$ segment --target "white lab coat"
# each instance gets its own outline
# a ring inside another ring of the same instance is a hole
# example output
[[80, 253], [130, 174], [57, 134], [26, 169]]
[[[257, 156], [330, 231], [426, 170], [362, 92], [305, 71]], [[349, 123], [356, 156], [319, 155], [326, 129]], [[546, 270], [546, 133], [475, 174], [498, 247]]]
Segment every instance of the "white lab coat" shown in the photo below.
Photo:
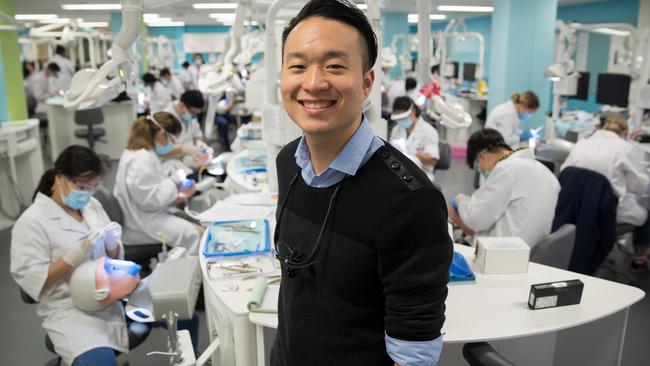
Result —
[[67, 58], [57, 54], [55, 54], [52, 59], [48, 61], [46, 65], [53, 62], [59, 66], [60, 70], [59, 74], [62, 74], [68, 77], [68, 79], [72, 79], [75, 72], [75, 67], [72, 61]]
[[601, 173], [609, 180], [615, 193], [619, 199], [617, 210], [617, 223], [627, 223], [639, 226], [646, 222], [647, 216], [647, 210], [636, 201], [636, 194], [641, 194], [647, 191], [650, 180], [644, 170], [643, 161], [643, 152], [621, 138], [613, 132], [605, 130], [598, 130], [589, 138], [578, 142], [571, 151], [561, 169], [571, 166], [587, 169]]
[[173, 97], [175, 100], [180, 99], [180, 97], [185, 91], [185, 89], [182, 82], [176, 76], [172, 75], [169, 81], [165, 81], [165, 80], [162, 81], [165, 86]]
[[188, 69], [181, 69], [178, 74], [178, 78], [181, 82], [185, 90], [189, 90], [194, 89], [193, 87], [193, 83], [192, 78], [189, 71], [189, 66]]
[[51, 78], [46, 77], [44, 70], [33, 74], [29, 79], [29, 87], [37, 103], [36, 107], [35, 112], [44, 114], [47, 113], [47, 109], [46, 100], [52, 97], [53, 87], [53, 82], [51, 82]]
[[128, 244], [139, 244], [154, 243], [160, 241], [160, 232], [164, 232], [168, 244], [175, 246], [182, 246], [188, 249], [188, 254], [196, 254], [198, 246], [199, 234], [193, 224], [167, 212], [167, 208], [176, 200], [178, 193], [177, 186], [164, 171], [162, 165], [154, 151], [145, 149], [133, 150], [126, 149], [123, 153], [119, 161], [114, 190], [114, 194], [122, 209], [124, 216], [124, 242]]
[[460, 217], [468, 226], [474, 230], [477, 236], [510, 236], [521, 237], [531, 248], [538, 243], [550, 233], [560, 188], [558, 181], [548, 168], [535, 160], [531, 151], [527, 149], [515, 152], [507, 158], [497, 163], [484, 184], [470, 196], [459, 200], [458, 205]]
[[[416, 152], [422, 152], [426, 153], [435, 159], [440, 159], [439, 146], [439, 136], [437, 130], [430, 124], [420, 117], [409, 135], [407, 130], [398, 124], [392, 128], [391, 134], [390, 143], [396, 148], [408, 156], [419, 160], [415, 155]], [[434, 180], [434, 166], [428, 164], [424, 164], [420, 161], [418, 161], [423, 170], [432, 181]]]
[[[66, 364], [71, 364], [75, 357], [89, 350], [100, 347], [109, 347], [120, 352], [128, 352], [128, 335], [122, 306], [119, 301], [104, 310], [95, 312], [87, 312], [77, 309], [73, 304], [70, 294], [69, 282], [72, 271], [61, 280], [46, 291], [42, 291], [50, 265], [62, 258], [65, 253], [79, 245], [81, 238], [93, 230], [103, 228], [110, 220], [99, 202], [93, 198], [81, 211], [85, 221], [81, 224], [64, 211], [59, 205], [46, 195], [38, 193], [33, 204], [23, 213], [13, 226], [12, 233], [10, 272], [13, 278], [25, 292], [38, 301], [37, 314], [43, 318], [43, 326], [53, 343], [57, 354], [61, 356]], [[94, 260], [106, 255], [104, 245], [100, 244], [92, 249], [87, 258]], [[123, 248], [120, 246], [120, 257], [123, 258]]]
[[147, 98], [149, 102], [149, 109], [151, 114], [161, 111], [169, 104], [172, 102], [172, 96], [170, 92], [160, 81], [156, 81], [152, 87], [150, 88], [148, 93]]
[[406, 95], [412, 99], [416, 105], [422, 109], [426, 108], [427, 102], [427, 101], [425, 97], [419, 92], [419, 88], [415, 88], [410, 90], [406, 92]]
[[174, 101], [167, 104], [162, 111], [167, 112], [173, 115], [180, 121], [182, 126], [182, 130], [181, 134], [177, 140], [177, 145], [183, 146], [184, 145], [194, 145], [194, 138], [199, 138], [203, 139], [203, 133], [197, 119], [193, 118], [191, 122], [187, 123], [182, 118], [176, 111], [176, 106], [178, 103], [178, 101]]
[[67, 91], [70, 86], [72, 78], [75, 72], [75, 67], [72, 61], [62, 56], [55, 54], [52, 59], [48, 61], [46, 65], [52, 62], [56, 63], [59, 66], [60, 70], [57, 77], [54, 81], [53, 89], [58, 90]]
[[485, 128], [491, 128], [500, 132], [503, 136], [506, 143], [513, 149], [519, 145], [521, 132], [520, 127], [520, 120], [514, 103], [510, 100], [507, 102], [497, 105], [488, 116], [485, 126]]
[[205, 66], [203, 65], [199, 65], [193, 64], [188, 67], [188, 73], [190, 77], [192, 85], [192, 89], [195, 90], [199, 90], [199, 86], [198, 79], [199, 81], [200, 69]]
[[394, 101], [398, 97], [407, 95], [406, 94], [405, 84], [404, 80], [394, 80], [389, 84], [387, 88], [387, 92], [388, 106], [390, 110], [392, 110]]

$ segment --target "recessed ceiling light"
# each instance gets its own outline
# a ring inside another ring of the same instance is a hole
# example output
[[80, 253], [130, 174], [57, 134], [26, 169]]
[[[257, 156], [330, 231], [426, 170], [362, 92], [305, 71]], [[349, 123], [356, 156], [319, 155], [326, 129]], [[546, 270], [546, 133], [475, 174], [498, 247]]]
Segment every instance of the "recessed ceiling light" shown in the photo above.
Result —
[[185, 26], [185, 22], [181, 21], [173, 21], [171, 22], [159, 22], [147, 23], [147, 26], [152, 27], [180, 27]]

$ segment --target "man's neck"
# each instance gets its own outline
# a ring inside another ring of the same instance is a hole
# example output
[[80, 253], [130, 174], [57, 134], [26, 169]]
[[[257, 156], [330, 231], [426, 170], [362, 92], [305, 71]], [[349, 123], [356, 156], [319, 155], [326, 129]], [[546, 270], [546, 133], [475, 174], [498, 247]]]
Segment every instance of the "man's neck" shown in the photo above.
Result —
[[319, 174], [328, 168], [328, 167], [336, 158], [346, 144], [358, 129], [360, 127], [363, 117], [361, 117], [358, 122], [353, 124], [345, 130], [334, 135], [311, 135], [305, 134], [305, 138], [310, 154], [310, 159], [314, 173]]

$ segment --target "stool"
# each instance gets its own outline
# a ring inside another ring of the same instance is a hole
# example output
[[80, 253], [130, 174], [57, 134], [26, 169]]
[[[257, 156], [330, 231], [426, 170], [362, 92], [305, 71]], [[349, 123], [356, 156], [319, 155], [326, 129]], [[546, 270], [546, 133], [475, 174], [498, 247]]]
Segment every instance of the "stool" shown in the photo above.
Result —
[[106, 132], [103, 128], [96, 128], [93, 126], [104, 123], [104, 117], [101, 108], [92, 108], [94, 109], [80, 110], [75, 111], [75, 124], [87, 127], [84, 129], [79, 129], [74, 132], [75, 136], [86, 140], [89, 148], [94, 151], [94, 146], [96, 141], [106, 142], [100, 139], [105, 136]]

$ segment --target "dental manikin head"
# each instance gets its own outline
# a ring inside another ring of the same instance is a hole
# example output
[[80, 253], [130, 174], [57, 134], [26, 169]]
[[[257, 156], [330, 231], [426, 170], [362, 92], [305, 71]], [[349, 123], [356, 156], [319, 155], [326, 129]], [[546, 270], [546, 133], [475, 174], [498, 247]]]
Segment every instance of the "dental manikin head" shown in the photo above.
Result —
[[71, 295], [74, 305], [78, 308], [85, 311], [98, 311], [106, 308], [115, 302], [132, 293], [135, 289], [140, 281], [140, 266], [132, 262], [101, 257], [100, 259], [93, 261], [88, 261], [82, 264], [74, 270], [70, 280], [70, 287]]

